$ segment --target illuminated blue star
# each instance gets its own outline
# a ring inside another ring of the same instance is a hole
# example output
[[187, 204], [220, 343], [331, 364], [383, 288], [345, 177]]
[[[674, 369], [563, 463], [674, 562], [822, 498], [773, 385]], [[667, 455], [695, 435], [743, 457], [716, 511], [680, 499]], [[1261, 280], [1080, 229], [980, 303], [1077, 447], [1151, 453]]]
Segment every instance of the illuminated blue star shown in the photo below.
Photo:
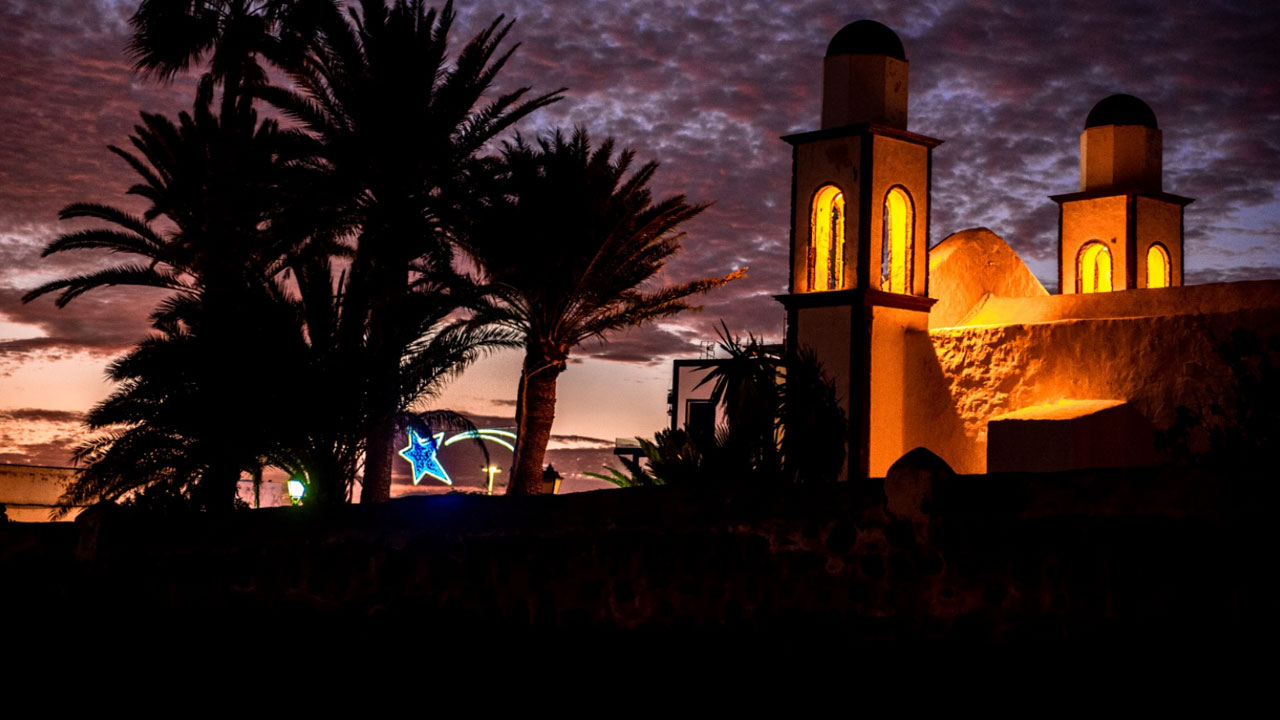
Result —
[[413, 428], [409, 428], [407, 433], [409, 445], [397, 453], [411, 464], [413, 472], [413, 481], [416, 486], [424, 475], [429, 475], [448, 485], [452, 485], [452, 481], [438, 459], [437, 453], [443, 433], [438, 433], [433, 436], [429, 434], [425, 437], [418, 434]]

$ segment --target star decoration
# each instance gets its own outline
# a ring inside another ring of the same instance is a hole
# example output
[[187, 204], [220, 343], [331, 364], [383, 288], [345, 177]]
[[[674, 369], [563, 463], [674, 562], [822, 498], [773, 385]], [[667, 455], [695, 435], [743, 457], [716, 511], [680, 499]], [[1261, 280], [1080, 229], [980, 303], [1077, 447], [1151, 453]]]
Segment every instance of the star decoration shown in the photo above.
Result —
[[438, 459], [437, 454], [440, 441], [445, 433], [438, 433], [434, 435], [421, 436], [413, 428], [409, 428], [407, 433], [409, 445], [400, 450], [398, 454], [410, 463], [413, 471], [413, 481], [416, 486], [425, 474], [439, 480], [448, 485], [452, 485], [452, 481]]

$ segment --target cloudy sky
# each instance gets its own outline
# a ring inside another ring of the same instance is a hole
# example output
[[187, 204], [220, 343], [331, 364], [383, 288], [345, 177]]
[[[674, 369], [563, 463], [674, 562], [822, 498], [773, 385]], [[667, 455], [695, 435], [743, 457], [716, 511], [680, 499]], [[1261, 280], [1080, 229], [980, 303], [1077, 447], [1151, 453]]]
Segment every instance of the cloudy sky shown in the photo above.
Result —
[[[1117, 91], [1137, 95], [1152, 105], [1164, 134], [1165, 190], [1198, 199], [1186, 210], [1188, 284], [1280, 276], [1280, 3], [1242, 0], [975, 2], [967, 0], [920, 2], [585, 0], [478, 0], [458, 2], [457, 42], [502, 13], [518, 19], [511, 38], [522, 44], [501, 81], [502, 87], [569, 88], [568, 98], [525, 124], [525, 133], [580, 124], [660, 162], [658, 190], [715, 204], [688, 226], [684, 252], [666, 270], [672, 282], [749, 267], [749, 277], [706, 298], [704, 311], [587, 346], [563, 378], [556, 430], [564, 445], [583, 450], [589, 439], [650, 434], [664, 423], [671, 358], [694, 355], [722, 318], [736, 331], [778, 338], [783, 314], [772, 296], [786, 289], [790, 153], [778, 136], [818, 127], [822, 55], [831, 36], [853, 19], [875, 18], [900, 32], [910, 64], [910, 130], [946, 140], [934, 153], [932, 243], [969, 226], [988, 226], [1007, 240], [1050, 289], [1056, 281], [1056, 208], [1046, 196], [1078, 189], [1078, 136], [1092, 103]], [[90, 294], [60, 312], [47, 299], [23, 306], [18, 298], [33, 285], [106, 262], [91, 254], [40, 260], [38, 251], [59, 232], [56, 211], [71, 201], [121, 202], [132, 177], [105, 145], [125, 142], [140, 109], [173, 113], [188, 106], [193, 93], [189, 77], [164, 87], [132, 76], [123, 52], [134, 3], [124, 0], [0, 0], [0, 462], [66, 463], [66, 448], [76, 440], [78, 416], [109, 391], [102, 374], [106, 362], [146, 334], [145, 316], [158, 298], [144, 291], [108, 290]], [[515, 357], [499, 356], [480, 363], [440, 399], [442, 405], [498, 419], [509, 413], [519, 364]]]

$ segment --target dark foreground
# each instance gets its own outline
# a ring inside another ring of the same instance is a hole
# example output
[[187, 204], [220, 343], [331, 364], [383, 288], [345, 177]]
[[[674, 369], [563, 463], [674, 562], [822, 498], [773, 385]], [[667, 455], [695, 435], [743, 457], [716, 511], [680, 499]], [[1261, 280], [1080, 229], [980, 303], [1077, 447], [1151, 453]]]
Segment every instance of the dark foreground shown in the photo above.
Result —
[[235, 651], [368, 652], [418, 649], [424, 654], [509, 652], [586, 657], [620, 653], [690, 658], [706, 652], [747, 659], [777, 652], [839, 652], [844, 658], [912, 648], [1133, 649], [1156, 653], [1219, 648], [1236, 653], [1271, 644], [1274, 491], [1263, 474], [1244, 472], [1219, 475], [1152, 470], [958, 477], [924, 462], [880, 480], [826, 487], [641, 489], [553, 497], [511, 498], [454, 495], [403, 500], [323, 514], [295, 508], [244, 512], [219, 520], [206, 517], [144, 518], [112, 508], [93, 509], [74, 524], [0, 526], [1, 609], [9, 648], [88, 646], [160, 653]]

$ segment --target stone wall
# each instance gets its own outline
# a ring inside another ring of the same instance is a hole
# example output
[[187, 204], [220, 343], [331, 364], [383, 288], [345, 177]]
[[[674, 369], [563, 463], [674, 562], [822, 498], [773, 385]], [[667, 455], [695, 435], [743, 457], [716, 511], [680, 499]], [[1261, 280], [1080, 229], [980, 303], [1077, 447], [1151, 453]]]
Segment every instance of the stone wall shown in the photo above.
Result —
[[[1221, 477], [1141, 471], [965, 477], [912, 457], [890, 472], [888, 502], [879, 482], [788, 488], [635, 489], [552, 497], [513, 498], [460, 495], [406, 499], [324, 515], [289, 508], [247, 511], [225, 518], [144, 519], [104, 508], [85, 513], [74, 525], [0, 526], [0, 574], [6, 581], [0, 616], [10, 618], [9, 644], [41, 643], [51, 627], [71, 628], [81, 642], [254, 645], [307, 640], [342, 646], [422, 646], [429, 654], [455, 643], [557, 634], [556, 649], [606, 638], [615, 651], [625, 629], [628, 643], [710, 642], [760, 651], [759, 643], [852, 652], [917, 643], [1023, 645], [1186, 640], [1235, 642], [1266, 612], [1270, 569], [1260, 477]], [[29, 632], [15, 636], [13, 617]]]
[[[990, 298], [968, 326], [935, 329], [914, 339], [906, 391], [920, 409], [911, 417], [903, 447], [927, 446], [962, 473], [985, 473], [987, 422], [996, 415], [1065, 400], [1127, 400], [1157, 431], [1170, 427], [1182, 406], [1197, 415], [1229, 413], [1237, 398], [1237, 380], [1222, 350], [1237, 330], [1254, 334], [1273, 344], [1280, 330], [1280, 281], [1268, 281], [1115, 293], [1010, 299]], [[998, 318], [1015, 319], [1018, 323], [980, 323]]]

